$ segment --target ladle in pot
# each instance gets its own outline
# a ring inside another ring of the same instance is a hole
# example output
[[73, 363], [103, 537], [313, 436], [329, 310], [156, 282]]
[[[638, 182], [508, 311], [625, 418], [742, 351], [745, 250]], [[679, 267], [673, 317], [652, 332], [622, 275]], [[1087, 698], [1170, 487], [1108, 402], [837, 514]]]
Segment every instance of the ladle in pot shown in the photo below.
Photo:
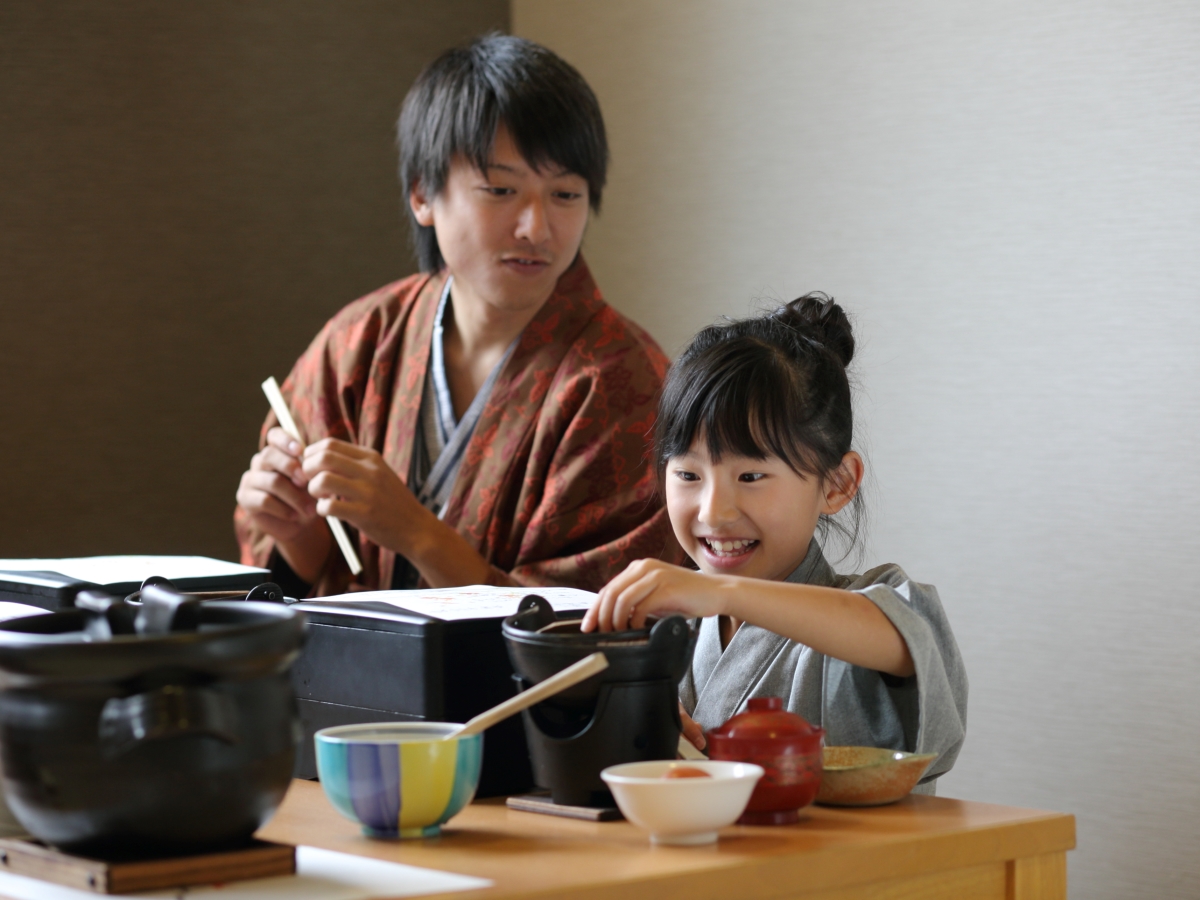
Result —
[[459, 729], [445, 736], [446, 739], [463, 737], [476, 734], [509, 717], [591, 677], [607, 668], [609, 663], [603, 652], [595, 652], [504, 702], [474, 717]]

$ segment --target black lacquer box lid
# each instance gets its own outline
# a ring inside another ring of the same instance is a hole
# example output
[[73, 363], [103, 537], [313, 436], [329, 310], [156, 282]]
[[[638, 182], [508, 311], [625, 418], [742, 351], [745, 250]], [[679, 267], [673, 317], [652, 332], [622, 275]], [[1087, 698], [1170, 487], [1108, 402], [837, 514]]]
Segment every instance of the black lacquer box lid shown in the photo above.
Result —
[[185, 592], [235, 590], [248, 591], [271, 578], [269, 570], [204, 557], [139, 555], [135, 556], [109, 556], [51, 559], [0, 559], [0, 601], [18, 602], [53, 610], [71, 606], [77, 593], [85, 587], [98, 588], [116, 596], [135, 592], [149, 576], [166, 577], [178, 589]]

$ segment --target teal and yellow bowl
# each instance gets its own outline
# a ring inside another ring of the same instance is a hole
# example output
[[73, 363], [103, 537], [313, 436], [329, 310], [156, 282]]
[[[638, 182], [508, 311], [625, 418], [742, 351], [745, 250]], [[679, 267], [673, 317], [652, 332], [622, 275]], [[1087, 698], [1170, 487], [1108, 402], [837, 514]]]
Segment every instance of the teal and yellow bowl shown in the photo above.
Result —
[[340, 813], [361, 825], [367, 836], [385, 838], [431, 837], [440, 833], [440, 826], [470, 802], [478, 786], [482, 759], [482, 734], [457, 739], [445, 737], [461, 726], [445, 723], [413, 722], [409, 723], [378, 723], [332, 727], [318, 731], [315, 736], [317, 768], [320, 782], [327, 797]]

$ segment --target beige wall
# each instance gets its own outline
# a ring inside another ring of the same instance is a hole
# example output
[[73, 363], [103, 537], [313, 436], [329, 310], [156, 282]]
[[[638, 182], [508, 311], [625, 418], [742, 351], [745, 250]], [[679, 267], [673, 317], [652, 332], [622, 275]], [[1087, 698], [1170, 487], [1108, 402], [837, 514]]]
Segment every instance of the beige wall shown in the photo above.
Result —
[[984, 2], [613, 0], [595, 4], [514, 0], [513, 30], [551, 45], [579, 67], [598, 92], [611, 132], [614, 161], [604, 214], [588, 234], [586, 251], [605, 293], [673, 349], [718, 314], [744, 312], [756, 298], [789, 298], [812, 288], [830, 291], [858, 316], [861, 439], [871, 465], [874, 524], [867, 560], [900, 562], [917, 579], [938, 585], [960, 640], [972, 682], [969, 739], [959, 765], [942, 783], [947, 795], [1077, 812], [1081, 847], [1070, 859], [1073, 897], [1200, 897], [1200, 592], [1194, 574], [1200, 548], [1200, 74], [1200, 10], [1194, 2]]
[[490, 29], [507, 27], [508, 9], [504, 0], [326, 0], [207, 0], [197, 3], [115, 0], [0, 3], [0, 370], [0, 557], [128, 552], [236, 553], [230, 521], [236, 483], [252, 452], [266, 407], [258, 385], [270, 373], [281, 378], [327, 317], [346, 301], [414, 270], [400, 214], [392, 130], [400, 102], [417, 72], [443, 48]]

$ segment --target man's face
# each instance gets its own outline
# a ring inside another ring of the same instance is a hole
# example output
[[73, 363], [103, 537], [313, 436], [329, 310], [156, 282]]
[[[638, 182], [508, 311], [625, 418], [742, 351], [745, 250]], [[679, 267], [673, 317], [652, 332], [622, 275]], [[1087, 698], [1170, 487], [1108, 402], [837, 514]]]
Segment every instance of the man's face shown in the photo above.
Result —
[[540, 307], [549, 297], [559, 277], [573, 261], [579, 249], [588, 218], [588, 187], [584, 177], [563, 171], [534, 169], [521, 155], [503, 125], [497, 131], [488, 168], [482, 172], [460, 156], [452, 160], [444, 189], [431, 200], [415, 189], [410, 199], [418, 223], [435, 228], [440, 250], [455, 281], [454, 290], [457, 315], [460, 299], [484, 303], [497, 312], [525, 312]]

